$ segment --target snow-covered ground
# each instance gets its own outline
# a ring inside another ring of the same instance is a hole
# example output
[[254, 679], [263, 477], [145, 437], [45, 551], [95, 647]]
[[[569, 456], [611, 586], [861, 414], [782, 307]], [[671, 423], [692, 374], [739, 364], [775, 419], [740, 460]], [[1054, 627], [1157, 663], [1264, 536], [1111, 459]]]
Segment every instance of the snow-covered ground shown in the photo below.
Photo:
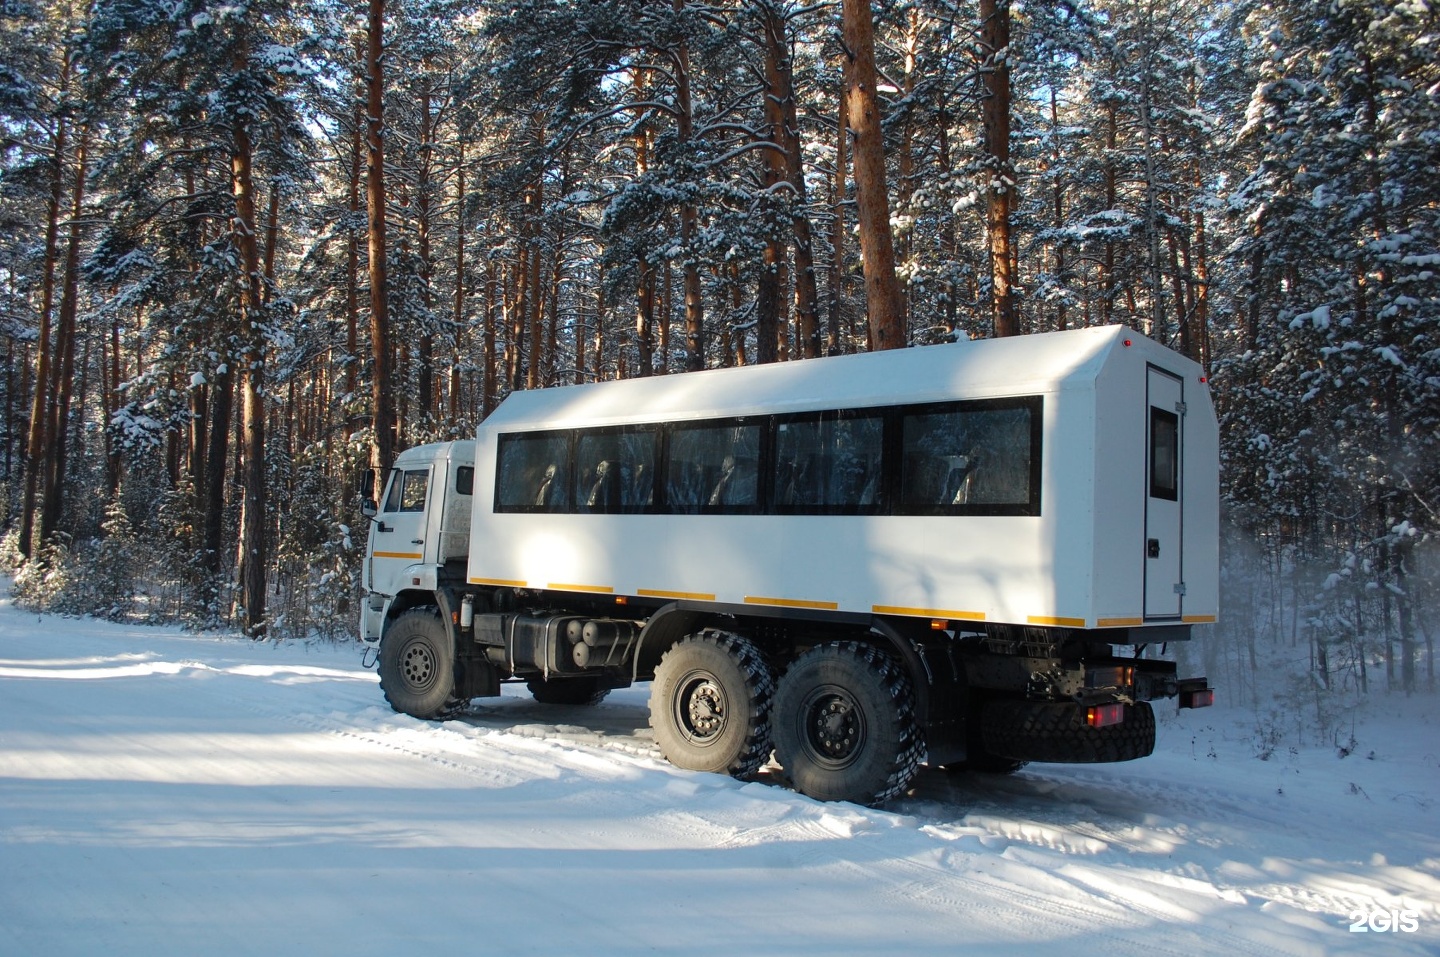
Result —
[[[1071, 955], [1432, 954], [1440, 952], [1440, 714], [1433, 698], [1402, 703], [1409, 716], [1360, 724], [1354, 754], [1315, 747], [1257, 759], [1239, 712], [1165, 713], [1157, 755], [1126, 766], [1033, 766], [1010, 778], [974, 778], [924, 771], [914, 794], [879, 810], [818, 803], [776, 786], [679, 771], [661, 761], [648, 735], [644, 687], [616, 693], [597, 709], [539, 706], [516, 688], [443, 726], [392, 714], [355, 648], [265, 644], [29, 614], [0, 602], [0, 955], [448, 954], [973, 955]], [[1395, 911], [1410, 930], [1352, 931]]]

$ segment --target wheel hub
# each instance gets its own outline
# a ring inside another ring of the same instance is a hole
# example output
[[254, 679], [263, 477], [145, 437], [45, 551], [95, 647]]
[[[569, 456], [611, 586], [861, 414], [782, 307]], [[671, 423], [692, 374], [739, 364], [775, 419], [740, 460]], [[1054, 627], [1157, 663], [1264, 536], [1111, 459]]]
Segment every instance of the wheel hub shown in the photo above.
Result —
[[430, 648], [424, 642], [416, 642], [405, 648], [401, 656], [401, 672], [407, 684], [415, 688], [424, 688], [434, 680], [436, 662]]
[[723, 728], [725, 721], [725, 699], [723, 690], [712, 678], [699, 678], [686, 686], [686, 691], [682, 696], [683, 724], [694, 739], [705, 740], [714, 738]]
[[833, 695], [816, 702], [811, 712], [812, 716], [811, 726], [813, 743], [822, 755], [835, 760], [842, 760], [852, 753], [861, 737], [862, 730], [856, 713], [850, 702], [837, 695]]

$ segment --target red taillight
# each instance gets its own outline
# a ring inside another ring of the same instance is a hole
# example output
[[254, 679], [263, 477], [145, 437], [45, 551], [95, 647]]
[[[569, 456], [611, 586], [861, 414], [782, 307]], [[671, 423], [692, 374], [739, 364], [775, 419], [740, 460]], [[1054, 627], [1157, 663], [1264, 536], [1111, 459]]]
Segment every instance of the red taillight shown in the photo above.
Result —
[[1124, 719], [1124, 705], [1118, 703], [1086, 707], [1086, 723], [1088, 727], [1101, 728], [1122, 723]]
[[1183, 691], [1180, 696], [1179, 707], [1184, 708], [1198, 708], [1214, 706], [1214, 689], [1201, 689], [1197, 690]]

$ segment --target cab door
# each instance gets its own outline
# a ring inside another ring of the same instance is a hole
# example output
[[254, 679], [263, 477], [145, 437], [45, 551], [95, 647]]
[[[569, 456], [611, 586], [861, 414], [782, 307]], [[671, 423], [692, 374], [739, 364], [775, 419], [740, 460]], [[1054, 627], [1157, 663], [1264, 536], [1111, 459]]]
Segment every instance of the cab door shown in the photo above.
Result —
[[393, 596], [400, 590], [410, 566], [426, 560], [427, 505], [432, 493], [432, 465], [392, 469], [379, 511], [371, 525], [370, 555], [371, 559], [370, 590], [388, 596]]
[[1147, 371], [1147, 428], [1145, 536], [1145, 582], [1144, 617], [1149, 620], [1181, 617], [1184, 590], [1182, 557], [1182, 461], [1184, 416], [1183, 379], [1152, 366]]

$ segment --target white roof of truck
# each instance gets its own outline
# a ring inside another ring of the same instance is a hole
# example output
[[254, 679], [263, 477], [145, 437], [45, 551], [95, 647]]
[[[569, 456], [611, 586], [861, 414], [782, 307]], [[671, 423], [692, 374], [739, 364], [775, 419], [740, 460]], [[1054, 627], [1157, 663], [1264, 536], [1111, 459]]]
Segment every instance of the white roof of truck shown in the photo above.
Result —
[[1008, 338], [983, 340], [808, 360], [513, 392], [484, 423], [484, 428], [508, 430], [617, 425], [658, 420], [678, 420], [840, 408], [855, 408], [967, 398], [981, 398], [1054, 392], [1092, 384], [1110, 351], [1128, 336], [1139, 343], [1144, 337], [1123, 326], [1108, 326]]

